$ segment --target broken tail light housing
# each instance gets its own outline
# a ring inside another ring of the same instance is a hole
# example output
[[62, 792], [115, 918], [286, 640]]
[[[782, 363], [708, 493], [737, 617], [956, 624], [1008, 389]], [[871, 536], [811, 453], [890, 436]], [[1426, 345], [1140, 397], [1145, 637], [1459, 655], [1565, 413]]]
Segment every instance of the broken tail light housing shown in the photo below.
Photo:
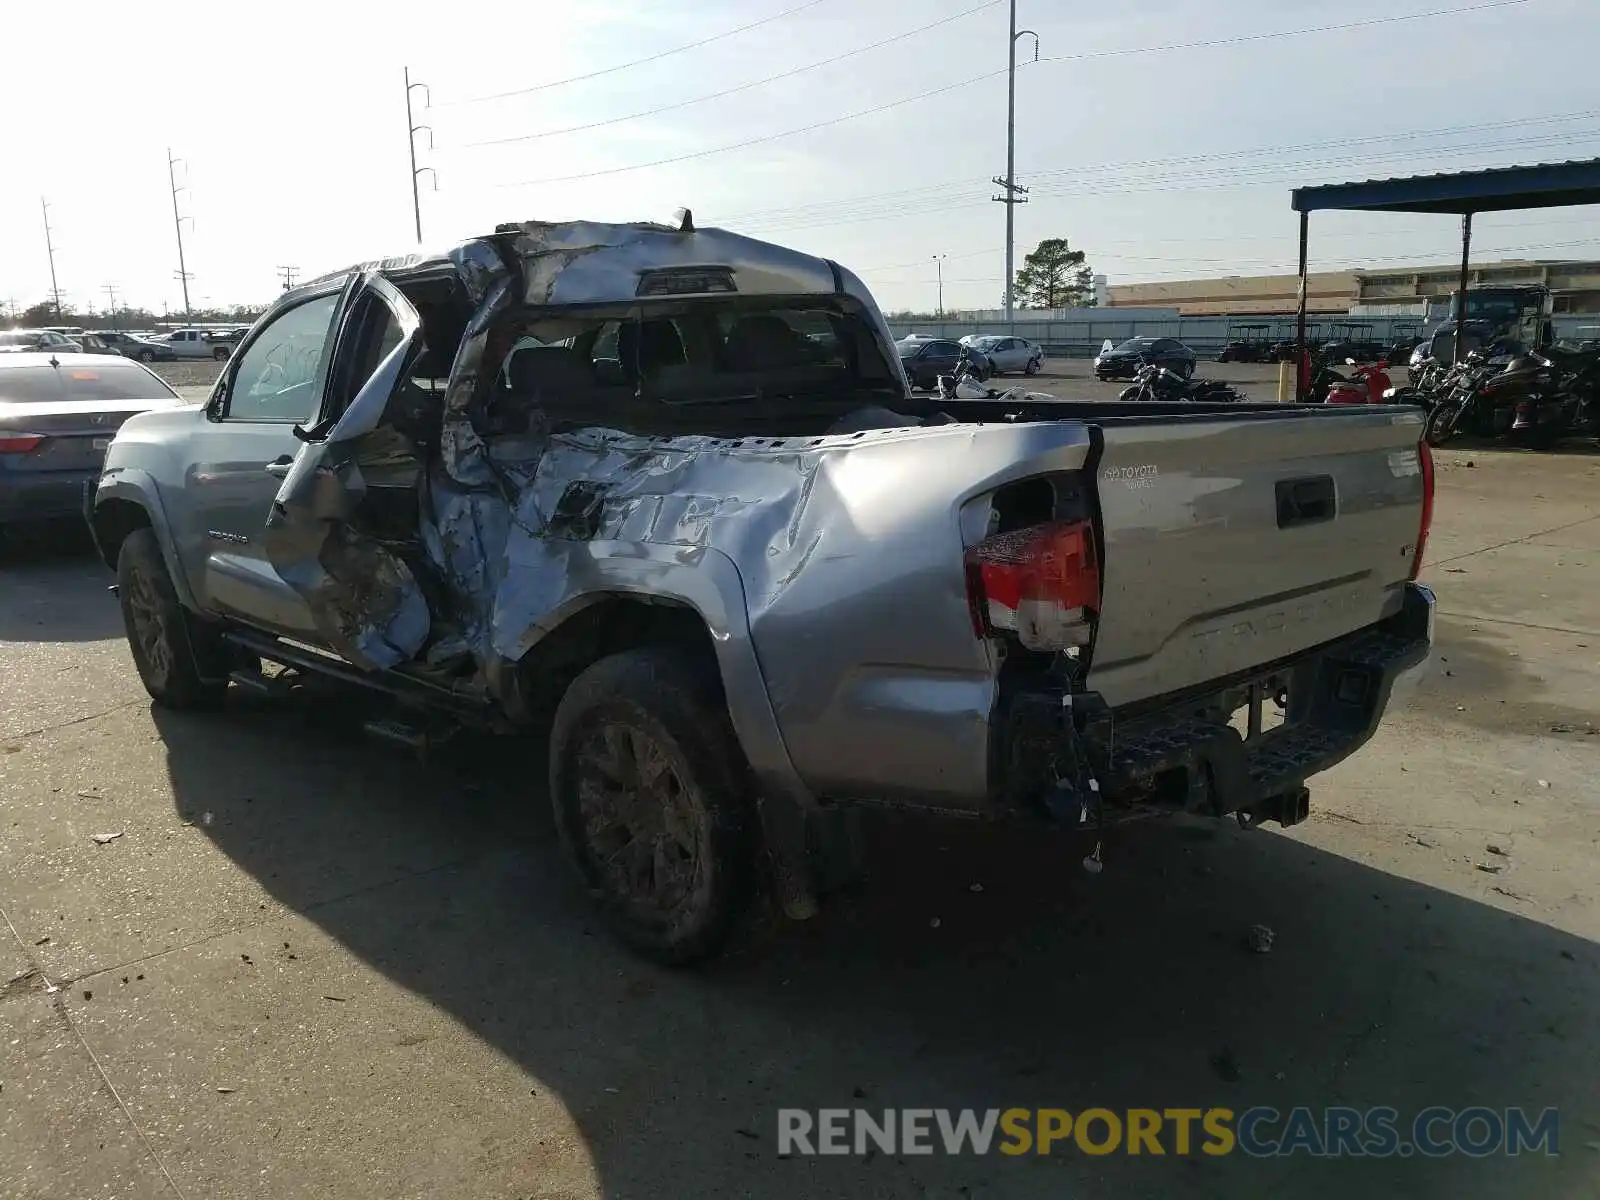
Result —
[[1418, 442], [1419, 465], [1423, 484], [1422, 506], [1418, 533], [1411, 568], [1408, 579], [1413, 582], [1418, 578], [1423, 562], [1424, 555], [1433, 517], [1435, 490], [1435, 471], [1431, 448], [1425, 439]]
[[1087, 520], [1051, 522], [990, 536], [967, 549], [965, 562], [970, 606], [976, 635], [1010, 634], [1029, 650], [1056, 651], [1088, 645], [1100, 600], [1100, 575], [1092, 525]]
[[28, 433], [0, 432], [0, 454], [9, 453], [26, 453], [32, 451], [46, 439], [41, 435]]

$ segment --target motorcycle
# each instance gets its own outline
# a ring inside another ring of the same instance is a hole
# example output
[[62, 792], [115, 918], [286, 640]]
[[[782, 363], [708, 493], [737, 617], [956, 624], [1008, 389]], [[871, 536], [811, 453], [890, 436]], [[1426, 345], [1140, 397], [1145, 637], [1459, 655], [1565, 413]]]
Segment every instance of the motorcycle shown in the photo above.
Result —
[[1149, 401], [1180, 402], [1239, 402], [1246, 399], [1241, 393], [1222, 381], [1194, 379], [1186, 379], [1170, 370], [1148, 362], [1141, 366], [1136, 373], [1134, 382], [1119, 394], [1118, 400], [1122, 402]]
[[987, 399], [994, 395], [984, 382], [991, 372], [987, 367], [987, 357], [975, 357], [964, 345], [952, 374], [937, 376], [936, 381], [936, 391], [939, 397], [945, 399]]
[[1389, 402], [1388, 397], [1394, 390], [1384, 362], [1359, 366], [1353, 358], [1347, 358], [1346, 362], [1352, 369], [1349, 376], [1342, 376], [1325, 368], [1328, 379], [1323, 397], [1324, 402], [1330, 404], [1379, 404]]
[[1600, 421], [1600, 356], [1590, 352], [1565, 353], [1554, 348], [1549, 359], [1552, 378], [1541, 388], [1532, 391], [1515, 405], [1511, 436], [1533, 449], [1548, 449], [1564, 436], [1580, 432], [1592, 432]]
[[1518, 406], [1529, 401], [1540, 403], [1544, 395], [1550, 392], [1553, 375], [1551, 360], [1535, 354], [1516, 354], [1500, 368], [1497, 360], [1487, 360], [1481, 351], [1473, 351], [1462, 370], [1454, 374], [1450, 395], [1434, 406], [1425, 427], [1424, 438], [1430, 446], [1441, 446], [1458, 432], [1487, 437], [1504, 436], [1512, 431]]

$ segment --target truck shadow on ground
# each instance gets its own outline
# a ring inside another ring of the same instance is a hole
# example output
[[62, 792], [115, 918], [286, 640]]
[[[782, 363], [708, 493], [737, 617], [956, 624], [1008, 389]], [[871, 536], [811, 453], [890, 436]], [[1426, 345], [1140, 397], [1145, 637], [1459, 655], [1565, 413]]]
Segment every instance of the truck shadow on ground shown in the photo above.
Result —
[[0, 587], [5, 588], [7, 604], [0, 605], [0, 641], [29, 642], [94, 641], [125, 636], [117, 600], [107, 589], [115, 577], [99, 559], [85, 522], [80, 518], [0, 531]]
[[[559, 860], [545, 812], [540, 757], [518, 742], [471, 743], [430, 765], [359, 739], [337, 714], [232, 698], [226, 712], [198, 717], [156, 710], [179, 814], [214, 813], [203, 832], [242, 869], [384, 976], [434, 1005], [563, 1099], [607, 1195], [917, 1196], [1147, 1194], [1346, 1196], [1357, 1185], [1410, 1196], [1564, 1195], [1595, 1162], [1583, 1145], [1600, 1136], [1599, 1034], [1600, 956], [1595, 945], [1520, 916], [1380, 872], [1274, 833], [1183, 820], [1129, 828], [1108, 838], [1102, 875], [1082, 870], [1083, 842], [1068, 836], [887, 817], [870, 823], [872, 878], [806, 926], [754, 925], [730, 957], [702, 972], [657, 970], [619, 950], [599, 929]], [[1560, 1106], [1564, 1158], [1403, 1160], [1089, 1157], [1072, 1149], [1046, 1158], [779, 1159], [777, 1108], [1247, 1106], [1393, 1105], [1407, 1115], [1427, 1105]], [[1251, 953], [1244, 938], [1255, 923], [1276, 932], [1271, 954]]]

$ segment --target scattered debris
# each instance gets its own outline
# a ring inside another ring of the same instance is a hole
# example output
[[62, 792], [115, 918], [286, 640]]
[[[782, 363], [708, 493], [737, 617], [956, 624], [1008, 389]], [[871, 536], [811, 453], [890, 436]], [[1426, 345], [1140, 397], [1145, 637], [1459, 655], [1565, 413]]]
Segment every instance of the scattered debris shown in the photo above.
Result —
[[1456, 705], [1456, 711], [1461, 712], [1467, 711], [1464, 705]]
[[1246, 935], [1246, 945], [1253, 952], [1259, 954], [1267, 954], [1272, 952], [1275, 937], [1275, 931], [1266, 925], [1256, 924], [1251, 926]]
[[607, 1086], [603, 1090], [609, 1094], [619, 1094], [619, 1088]]
[[236, 1088], [225, 1086], [220, 1086], [215, 1089], [219, 1094], [231, 1094], [235, 1092]]
[[202, 824], [208, 827], [212, 825], [214, 820], [214, 814], [210, 811], [205, 811], [202, 815]]
[[1559, 951], [1559, 956], [1570, 961], [1576, 961], [1576, 957], [1571, 950], [1563, 949]]
[[[857, 1099], [864, 1099], [868, 1096], [865, 1089], [858, 1085], [852, 1089], [852, 1098]], [[1569, 953], [1564, 951], [1563, 953]]]
[[1406, 838], [1421, 848], [1437, 848], [1437, 843], [1417, 834], [1407, 833]]
[[1478, 872], [1496, 874], [1503, 872], [1506, 867], [1502, 864], [1496, 864], [1478, 863], [1475, 868]]
[[1447, 568], [1445, 573], [1466, 573], [1466, 570], [1462, 568]]
[[975, 882], [969, 886], [969, 891], [973, 893], [981, 893], [985, 890], [983, 884]]
[[1512, 899], [1523, 902], [1531, 902], [1530, 898], [1526, 896], [1503, 887], [1499, 885], [1494, 885], [1490, 890], [1497, 893]]
[[1537, 782], [1539, 787], [1544, 789], [1548, 789], [1552, 786], [1549, 781], [1540, 778]]
[[1510, 852], [1496, 844], [1486, 844], [1485, 850], [1491, 854], [1502, 857], [1510, 857]]
[[51, 937], [47, 935], [36, 940], [33, 944], [36, 946], [42, 946], [51, 942]]
[[91, 835], [93, 841], [99, 845], [105, 845], [124, 836], [124, 831], [118, 831], [106, 833], [97, 833]]
[[342, 1003], [347, 1002], [348, 998], [347, 997], [325, 994], [321, 997], [325, 1000]]
[[753, 1130], [743, 1127], [738, 1127], [733, 1131], [740, 1136], [752, 1140], [760, 1140], [760, 1134]]
[[1464, 465], [1468, 468], [1475, 468], [1476, 465], [1475, 460], [1468, 459]]
[[1274, 1073], [1273, 1077], [1275, 1081], [1282, 1081], [1287, 1077], [1283, 1071], [1278, 1071]]
[[935, 929], [940, 928], [942, 923], [940, 918], [936, 917], [930, 918], [929, 927]]
[[87, 989], [82, 992], [83, 1001], [92, 1001], [93, 992]]
[[99, 800], [107, 798], [96, 788], [81, 790], [76, 792], [77, 798], [92, 800]]

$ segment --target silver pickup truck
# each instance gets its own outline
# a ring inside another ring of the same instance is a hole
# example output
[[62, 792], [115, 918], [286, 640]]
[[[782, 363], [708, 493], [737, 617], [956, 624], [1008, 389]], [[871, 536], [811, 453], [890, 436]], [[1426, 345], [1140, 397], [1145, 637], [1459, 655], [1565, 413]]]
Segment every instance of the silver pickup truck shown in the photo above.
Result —
[[474, 724], [536, 739], [561, 839], [595, 901], [623, 939], [657, 958], [680, 962], [714, 953], [759, 885], [797, 918], [857, 862], [852, 817], [865, 805], [1090, 827], [1164, 810], [1293, 823], [1307, 814], [1306, 779], [1356, 750], [1375, 730], [1397, 676], [1428, 653], [1433, 596], [1415, 581], [1431, 517], [1432, 467], [1415, 409], [1080, 402], [1018, 391], [975, 401], [913, 396], [874, 298], [840, 265], [717, 230], [699, 230], [683, 226], [519, 222], [447, 252], [361, 264], [288, 292], [253, 326], [204, 405], [134, 417], [121, 427], [87, 505], [103, 560], [115, 570], [134, 663], [159, 704], [213, 704], [230, 685], [278, 689], [307, 674], [334, 676], [390, 696], [397, 716], [374, 727], [407, 741], [436, 728]]

